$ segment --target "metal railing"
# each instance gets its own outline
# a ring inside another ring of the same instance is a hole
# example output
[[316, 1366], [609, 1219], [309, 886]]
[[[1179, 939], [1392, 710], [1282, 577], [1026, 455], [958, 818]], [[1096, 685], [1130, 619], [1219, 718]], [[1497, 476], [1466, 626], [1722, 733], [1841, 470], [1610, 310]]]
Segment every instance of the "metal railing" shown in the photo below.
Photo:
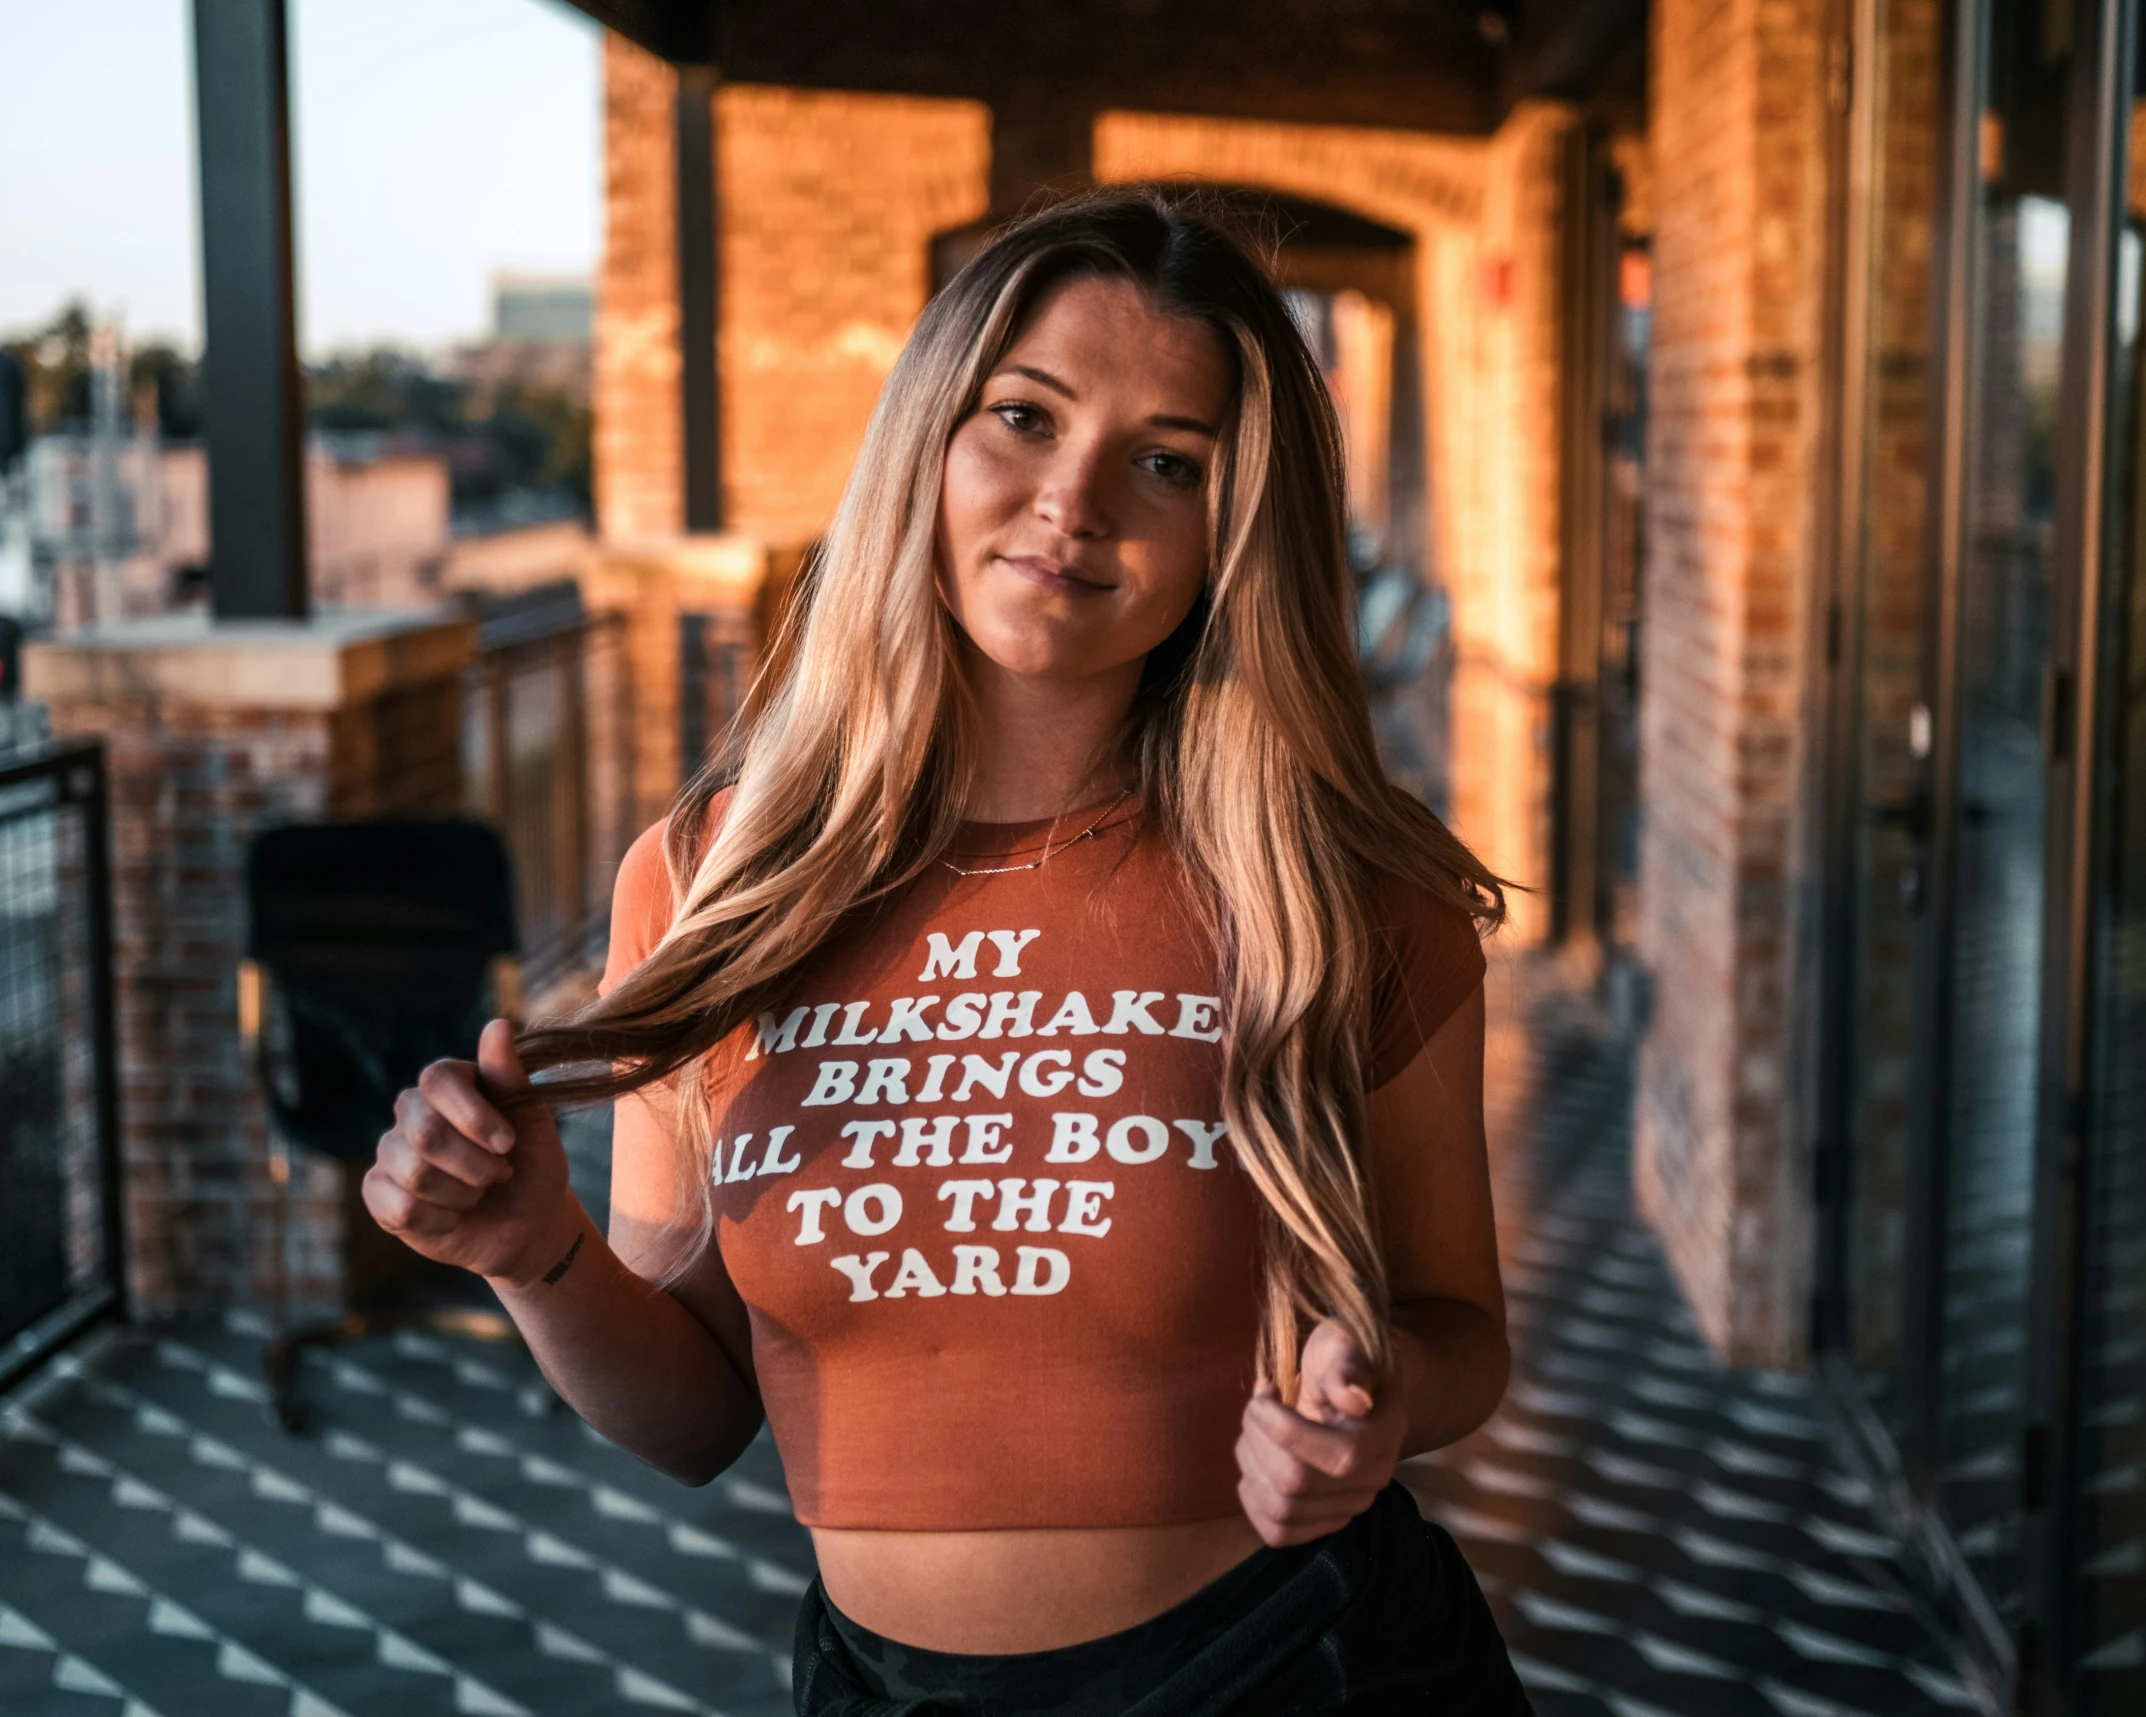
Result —
[[615, 864], [631, 839], [631, 728], [623, 622], [618, 615], [586, 613], [575, 585], [562, 582], [508, 598], [490, 598], [479, 608], [479, 649], [465, 677], [463, 764], [465, 806], [499, 826], [515, 863], [525, 980], [534, 995], [600, 960]]
[[712, 748], [729, 742], [733, 722], [744, 703], [756, 647], [750, 614], [689, 612], [679, 615], [679, 655], [680, 771], [688, 779], [708, 760]]
[[47, 745], [0, 760], [0, 1388], [29, 1369], [96, 1317], [125, 1308], [106, 777], [102, 748], [94, 744]]

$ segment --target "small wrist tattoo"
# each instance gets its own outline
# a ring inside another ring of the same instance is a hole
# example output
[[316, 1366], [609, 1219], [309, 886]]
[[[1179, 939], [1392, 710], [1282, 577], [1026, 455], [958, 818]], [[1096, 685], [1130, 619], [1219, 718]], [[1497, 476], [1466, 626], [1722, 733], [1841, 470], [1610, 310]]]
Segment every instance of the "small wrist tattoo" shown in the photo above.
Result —
[[569, 1270], [582, 1246], [586, 1233], [576, 1236], [571, 1246], [562, 1258], [540, 1278], [545, 1286], [555, 1285]]

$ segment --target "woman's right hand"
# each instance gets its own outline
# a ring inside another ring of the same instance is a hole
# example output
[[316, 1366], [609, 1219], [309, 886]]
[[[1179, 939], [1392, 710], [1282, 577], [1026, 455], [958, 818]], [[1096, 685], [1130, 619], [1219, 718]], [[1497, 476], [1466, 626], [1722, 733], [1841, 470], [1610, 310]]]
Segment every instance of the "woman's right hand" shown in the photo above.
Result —
[[363, 1202], [381, 1227], [427, 1258], [476, 1272], [510, 1287], [528, 1286], [568, 1250], [588, 1220], [569, 1188], [565, 1154], [553, 1116], [543, 1104], [516, 1105], [513, 1120], [495, 1102], [530, 1090], [509, 1022], [496, 1018], [483, 1030], [476, 1061], [434, 1061], [396, 1101], [396, 1124], [383, 1136], [362, 1188]]

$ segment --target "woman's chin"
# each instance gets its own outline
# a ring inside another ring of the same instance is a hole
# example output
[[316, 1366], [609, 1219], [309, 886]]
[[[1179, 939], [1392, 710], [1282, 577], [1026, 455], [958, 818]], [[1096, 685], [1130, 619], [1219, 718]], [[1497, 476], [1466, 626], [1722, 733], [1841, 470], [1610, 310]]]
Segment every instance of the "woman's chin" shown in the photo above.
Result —
[[983, 639], [971, 639], [977, 657], [1000, 674], [1015, 679], [1043, 682], [1078, 682], [1109, 673], [1119, 664], [1113, 652], [1095, 647], [1094, 641], [1023, 629], [1015, 632], [987, 634]]

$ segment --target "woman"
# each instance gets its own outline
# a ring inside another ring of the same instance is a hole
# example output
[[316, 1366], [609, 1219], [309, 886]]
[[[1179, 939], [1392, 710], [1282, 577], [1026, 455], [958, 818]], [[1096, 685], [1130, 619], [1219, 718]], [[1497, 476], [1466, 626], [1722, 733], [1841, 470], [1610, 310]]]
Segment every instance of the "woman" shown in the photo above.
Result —
[[[1262, 270], [1189, 192], [1135, 187], [1080, 196], [1014, 225], [932, 302], [888, 380], [836, 519], [754, 695], [734, 768], [703, 773], [622, 865], [603, 996], [564, 1025], [485, 1032], [475, 1063], [437, 1063], [402, 1100], [364, 1189], [374, 1216], [421, 1251], [488, 1276], [557, 1390], [604, 1435], [689, 1484], [722, 1472], [769, 1417], [820, 1566], [797, 1629], [800, 1712], [1526, 1711], [1473, 1577], [1392, 1480], [1397, 1459], [1462, 1437], [1493, 1410], [1508, 1367], [1481, 1120], [1483, 927], [1503, 916], [1502, 884], [1380, 772], [1350, 645], [1338, 430], [1315, 362]], [[569, 1193], [558, 1139], [525, 1067], [605, 1068], [544, 1086], [548, 1099], [617, 1098], [609, 1241]]]

